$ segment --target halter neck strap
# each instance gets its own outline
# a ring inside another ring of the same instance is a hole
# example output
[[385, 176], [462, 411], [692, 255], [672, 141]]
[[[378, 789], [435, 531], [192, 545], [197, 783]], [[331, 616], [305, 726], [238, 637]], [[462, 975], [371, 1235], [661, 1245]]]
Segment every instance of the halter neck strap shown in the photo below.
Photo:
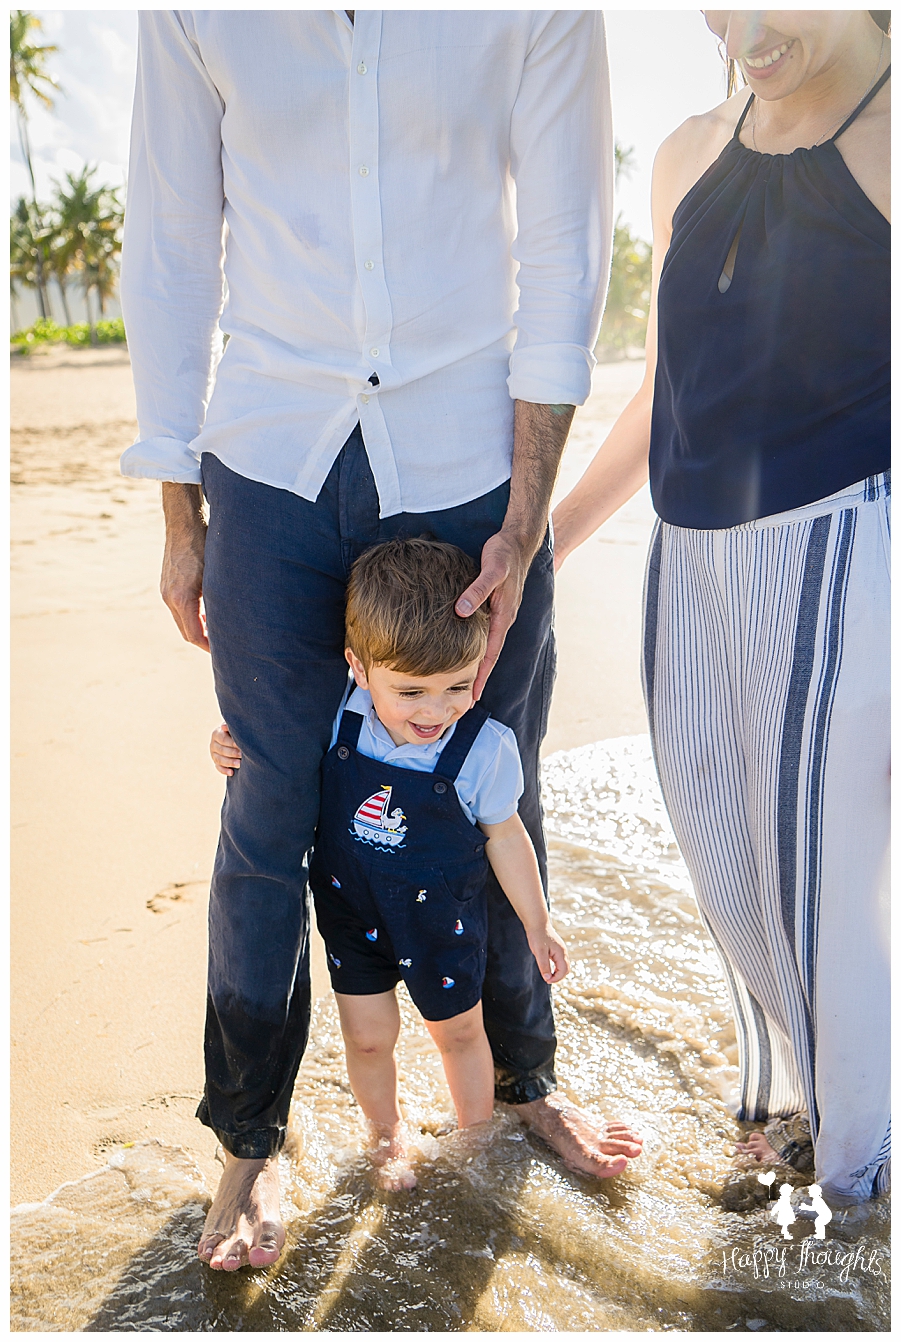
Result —
[[753, 92], [747, 101], [743, 110], [739, 118], [733, 133], [733, 139], [738, 140], [742, 128], [751, 106], [756, 98]]
[[878, 93], [885, 84], [890, 76], [891, 70], [891, 64], [889, 64], [883, 74], [872, 88], [864, 97], [838, 130], [827, 143], [832, 143], [844, 133]]

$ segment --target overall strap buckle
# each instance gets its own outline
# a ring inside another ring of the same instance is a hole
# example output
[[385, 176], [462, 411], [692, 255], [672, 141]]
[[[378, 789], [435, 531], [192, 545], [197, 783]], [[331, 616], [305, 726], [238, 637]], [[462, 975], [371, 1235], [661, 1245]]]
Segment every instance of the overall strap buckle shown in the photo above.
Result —
[[437, 757], [433, 772], [438, 773], [443, 777], [455, 781], [477, 736], [490, 714], [481, 704], [475, 703], [456, 723], [452, 737]]
[[[345, 751], [356, 750], [364, 720], [361, 714], [345, 709], [342, 713], [335, 745], [336, 749]], [[347, 758], [347, 754], [341, 754], [340, 758]]]

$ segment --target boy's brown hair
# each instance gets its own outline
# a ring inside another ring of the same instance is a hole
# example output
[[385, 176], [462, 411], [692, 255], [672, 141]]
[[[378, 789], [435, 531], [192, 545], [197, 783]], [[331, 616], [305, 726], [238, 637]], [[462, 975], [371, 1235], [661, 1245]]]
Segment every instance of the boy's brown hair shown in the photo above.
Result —
[[408, 675], [423, 676], [451, 672], [483, 658], [487, 644], [489, 613], [484, 605], [464, 619], [454, 611], [455, 602], [478, 574], [478, 565], [455, 545], [421, 538], [390, 540], [372, 548], [359, 557], [351, 569], [346, 602], [346, 642], [368, 672], [374, 663]]

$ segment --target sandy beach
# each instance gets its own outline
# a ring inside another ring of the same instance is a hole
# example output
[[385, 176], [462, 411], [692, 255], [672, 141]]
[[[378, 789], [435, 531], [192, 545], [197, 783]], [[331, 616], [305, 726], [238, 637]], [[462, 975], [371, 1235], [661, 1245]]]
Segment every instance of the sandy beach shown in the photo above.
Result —
[[[12, 362], [13, 701], [12, 904], [12, 1204], [39, 1201], [61, 1184], [102, 1165], [113, 1149], [151, 1137], [186, 1148], [213, 1184], [215, 1138], [192, 1117], [202, 1085], [206, 896], [215, 848], [222, 782], [207, 757], [208, 732], [219, 721], [207, 657], [182, 642], [156, 591], [163, 533], [158, 485], [119, 476], [118, 454], [135, 437], [134, 402], [127, 353], [111, 347], [94, 351], [57, 349]], [[646, 490], [569, 560], [560, 577], [557, 622], [560, 668], [545, 751], [646, 731], [638, 672], [641, 581], [652, 512]], [[629, 362], [598, 367], [591, 399], [577, 416], [561, 474], [560, 491], [570, 488], [640, 379], [643, 365]], [[328, 988], [320, 944], [314, 956], [314, 989]]]

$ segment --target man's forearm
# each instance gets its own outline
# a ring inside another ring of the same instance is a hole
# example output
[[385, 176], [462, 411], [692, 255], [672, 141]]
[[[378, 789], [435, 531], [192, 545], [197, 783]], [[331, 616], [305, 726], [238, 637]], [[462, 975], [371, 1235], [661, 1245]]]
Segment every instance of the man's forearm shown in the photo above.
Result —
[[502, 529], [514, 535], [530, 559], [537, 552], [546, 531], [551, 497], [556, 480], [563, 451], [575, 411], [573, 405], [546, 405], [517, 400], [515, 404], [514, 443], [509, 502]]
[[203, 494], [200, 485], [165, 482], [162, 485], [162, 499], [167, 535], [167, 540], [188, 541], [192, 538], [198, 538], [202, 541], [205, 534], [205, 522], [203, 516]]

